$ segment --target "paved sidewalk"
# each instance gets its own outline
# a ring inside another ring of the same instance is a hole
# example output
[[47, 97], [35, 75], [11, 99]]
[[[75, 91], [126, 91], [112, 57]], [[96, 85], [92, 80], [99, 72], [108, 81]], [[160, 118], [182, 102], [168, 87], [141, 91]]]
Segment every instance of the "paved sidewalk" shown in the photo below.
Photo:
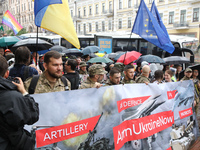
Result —
[[[189, 149], [190, 150], [200, 150], [200, 136]], [[199, 127], [200, 127], [200, 104], [199, 102], [198, 107], [197, 119]]]
[[198, 105], [197, 120], [200, 128], [200, 101]]
[[190, 150], [200, 150], [200, 136], [195, 142], [189, 149]]

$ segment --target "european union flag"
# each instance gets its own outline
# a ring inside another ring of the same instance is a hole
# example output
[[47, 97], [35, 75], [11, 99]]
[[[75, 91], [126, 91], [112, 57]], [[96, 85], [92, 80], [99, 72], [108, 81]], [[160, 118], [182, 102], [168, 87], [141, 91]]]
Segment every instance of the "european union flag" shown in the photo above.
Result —
[[169, 35], [164, 24], [163, 23], [157, 8], [154, 1], [153, 2], [151, 8], [151, 13], [152, 13], [154, 17], [157, 21], [161, 28], [168, 37], [169, 39]]
[[138, 11], [133, 27], [132, 32], [137, 34], [139, 35], [146, 40], [164, 50], [170, 53], [173, 53], [174, 49], [175, 49], [171, 42], [169, 38], [161, 28], [157, 21], [147, 7], [144, 1], [145, 0], [141, 0], [141, 2]]
[[60, 35], [77, 48], [79, 49], [80, 48], [80, 44], [75, 30], [73, 22], [71, 16], [68, 4], [68, 0], [35, 0], [34, 2], [34, 6], [35, 22], [36, 26], [41, 27], [48, 30], [58, 34]]

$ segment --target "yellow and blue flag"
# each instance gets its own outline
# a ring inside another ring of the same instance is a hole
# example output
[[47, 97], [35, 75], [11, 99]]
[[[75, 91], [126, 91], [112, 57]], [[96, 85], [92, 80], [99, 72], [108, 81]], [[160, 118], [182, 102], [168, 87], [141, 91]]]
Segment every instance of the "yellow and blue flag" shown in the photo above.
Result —
[[73, 22], [71, 17], [67, 0], [35, 0], [34, 2], [34, 6], [35, 22], [36, 26], [43, 28], [58, 34], [60, 35], [77, 48], [79, 49], [80, 48], [80, 44], [75, 30]]
[[151, 8], [151, 13], [152, 13], [154, 17], [157, 21], [161, 28], [168, 37], [169, 39], [169, 35], [165, 26], [163, 23], [157, 8], [155, 4], [155, 1], [153, 1]]
[[144, 1], [145, 0], [141, 0], [141, 1], [136, 18], [132, 29], [132, 32], [137, 34], [139, 35], [146, 40], [164, 50], [170, 53], [173, 53], [174, 49], [175, 49], [171, 42], [169, 38], [166, 34], [162, 29], [155, 18], [154, 17], [147, 7]]

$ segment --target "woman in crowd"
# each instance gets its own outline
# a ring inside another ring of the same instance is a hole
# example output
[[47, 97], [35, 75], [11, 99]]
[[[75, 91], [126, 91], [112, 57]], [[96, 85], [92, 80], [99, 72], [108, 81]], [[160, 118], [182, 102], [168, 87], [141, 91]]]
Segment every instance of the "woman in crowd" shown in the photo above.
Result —
[[170, 70], [166, 70], [164, 74], [165, 82], [175, 82], [171, 79], [173, 75], [173, 72]]

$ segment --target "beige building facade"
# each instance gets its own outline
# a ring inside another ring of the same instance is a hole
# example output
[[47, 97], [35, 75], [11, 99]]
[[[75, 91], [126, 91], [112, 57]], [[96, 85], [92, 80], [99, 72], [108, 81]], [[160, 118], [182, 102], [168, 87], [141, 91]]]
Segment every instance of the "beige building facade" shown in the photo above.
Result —
[[[69, 6], [69, 10], [73, 19], [75, 28], [78, 34], [82, 35], [84, 34], [107, 33], [107, 34], [115, 32], [122, 34], [130, 34], [132, 29], [137, 12], [141, 0], [68, 0]], [[200, 39], [200, 20], [199, 16], [200, 10], [200, 0], [155, 0], [155, 2], [161, 17], [169, 33], [170, 34], [181, 35], [185, 35], [193, 37]], [[2, 7], [0, 14], [1, 17], [4, 14], [6, 10], [9, 10], [19, 23], [29, 32], [36, 32], [36, 27], [34, 23], [34, 2], [31, 0], [0, 0], [0, 7]], [[150, 10], [153, 0], [144, 0]], [[38, 31], [43, 32], [42, 28]]]

